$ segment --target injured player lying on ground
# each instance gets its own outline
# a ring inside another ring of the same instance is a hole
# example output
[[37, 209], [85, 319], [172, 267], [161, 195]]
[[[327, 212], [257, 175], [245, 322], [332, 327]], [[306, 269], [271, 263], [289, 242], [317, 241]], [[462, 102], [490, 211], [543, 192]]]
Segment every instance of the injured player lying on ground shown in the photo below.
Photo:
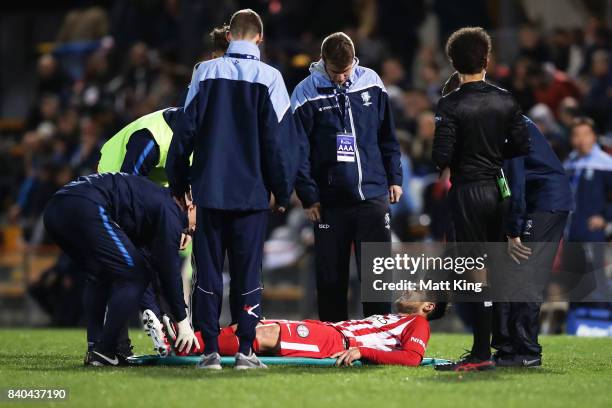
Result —
[[[410, 294], [405, 294], [394, 303], [398, 312], [385, 315], [374, 315], [364, 319], [343, 321], [335, 323], [323, 322], [316, 320], [292, 321], [288, 320], [263, 320], [257, 325], [254, 351], [259, 355], [284, 357], [323, 358], [337, 358], [336, 365], [350, 365], [357, 360], [363, 360], [377, 364], [418, 366], [423, 358], [430, 335], [429, 321], [443, 317], [447, 306], [446, 302], [430, 302], [410, 300]], [[156, 321], [144, 325], [145, 329], [152, 339], [156, 350], [171, 350], [168, 346], [174, 342], [167, 340], [175, 337], [173, 325], [165, 315], [163, 325]], [[232, 356], [237, 353], [239, 340], [235, 335], [236, 325], [222, 328], [218, 339], [221, 356]], [[187, 352], [174, 351], [177, 356], [183, 356], [199, 354], [195, 348]], [[201, 352], [203, 343], [200, 333], [196, 332]]]

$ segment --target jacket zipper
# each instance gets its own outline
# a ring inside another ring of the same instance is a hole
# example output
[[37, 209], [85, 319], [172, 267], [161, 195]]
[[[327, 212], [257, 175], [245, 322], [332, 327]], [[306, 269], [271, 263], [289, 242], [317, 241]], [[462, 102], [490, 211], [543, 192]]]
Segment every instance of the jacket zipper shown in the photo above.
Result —
[[357, 162], [358, 174], [358, 191], [362, 201], [366, 199], [362, 191], [362, 172], [360, 158], [359, 149], [357, 140], [356, 129], [353, 120], [352, 111], [350, 101], [350, 95], [347, 91], [346, 101], [348, 109], [350, 122], [353, 133], [355, 140], [355, 150]]

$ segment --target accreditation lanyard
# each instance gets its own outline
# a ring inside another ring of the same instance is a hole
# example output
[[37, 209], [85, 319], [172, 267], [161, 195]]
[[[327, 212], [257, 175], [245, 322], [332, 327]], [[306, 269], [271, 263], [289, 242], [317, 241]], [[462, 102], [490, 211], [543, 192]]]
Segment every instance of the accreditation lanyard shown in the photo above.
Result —
[[[357, 148], [355, 136], [352, 132], [347, 132], [347, 111], [350, 116], [350, 104], [346, 90], [335, 86], [334, 95], [336, 101], [337, 109], [343, 130], [343, 132], [339, 132], [336, 136], [336, 156], [337, 162], [343, 162], [354, 163], [356, 159], [356, 152]], [[341, 98], [343, 103], [339, 103]]]
[[255, 60], [259, 60], [259, 58], [253, 55], [248, 54], [234, 53], [226, 53], [225, 55], [232, 58], [246, 59]]
[[[338, 85], [334, 89], [334, 95], [338, 109], [337, 108], [338, 113], [344, 133], [347, 133], [347, 120], [346, 118], [348, 110], [350, 110], [350, 105], [346, 89], [341, 89]], [[340, 98], [342, 98], [343, 104], [340, 103]]]

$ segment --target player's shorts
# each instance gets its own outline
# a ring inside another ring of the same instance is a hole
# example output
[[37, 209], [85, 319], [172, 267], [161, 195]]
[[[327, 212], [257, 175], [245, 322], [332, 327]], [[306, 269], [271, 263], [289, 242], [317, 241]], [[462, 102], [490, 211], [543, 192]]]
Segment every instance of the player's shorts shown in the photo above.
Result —
[[277, 356], [286, 357], [327, 358], [336, 353], [346, 349], [343, 335], [334, 328], [318, 321], [307, 320], [305, 321], [280, 321], [276, 322], [280, 327], [280, 349]]

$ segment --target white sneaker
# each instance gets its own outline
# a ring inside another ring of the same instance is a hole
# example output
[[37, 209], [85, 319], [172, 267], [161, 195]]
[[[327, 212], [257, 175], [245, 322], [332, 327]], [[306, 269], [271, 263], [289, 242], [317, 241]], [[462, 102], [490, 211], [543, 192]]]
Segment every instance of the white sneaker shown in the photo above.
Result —
[[164, 357], [169, 355], [172, 350], [167, 338], [163, 330], [163, 326], [155, 314], [150, 310], [148, 309], [143, 312], [142, 317], [143, 327], [146, 333], [151, 339], [153, 343], [154, 349], [160, 356]]

